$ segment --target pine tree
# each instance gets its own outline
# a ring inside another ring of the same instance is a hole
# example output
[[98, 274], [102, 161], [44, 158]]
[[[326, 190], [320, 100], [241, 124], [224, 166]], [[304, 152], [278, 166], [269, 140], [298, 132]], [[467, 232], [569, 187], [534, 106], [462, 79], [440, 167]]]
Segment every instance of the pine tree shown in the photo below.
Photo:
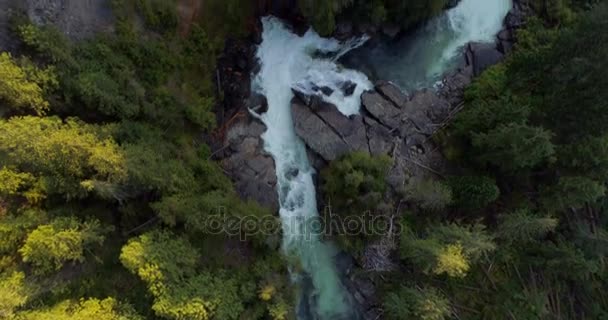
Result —
[[504, 125], [500, 125], [495, 129], [485, 133], [474, 134], [472, 138], [473, 146], [477, 149], [479, 154], [478, 159], [483, 162], [494, 165], [505, 171], [512, 172], [517, 170], [534, 168], [544, 162], [551, 161], [555, 151], [551, 139], [552, 135], [550, 131], [544, 129], [539, 127], [533, 127], [523, 124], [512, 123]]

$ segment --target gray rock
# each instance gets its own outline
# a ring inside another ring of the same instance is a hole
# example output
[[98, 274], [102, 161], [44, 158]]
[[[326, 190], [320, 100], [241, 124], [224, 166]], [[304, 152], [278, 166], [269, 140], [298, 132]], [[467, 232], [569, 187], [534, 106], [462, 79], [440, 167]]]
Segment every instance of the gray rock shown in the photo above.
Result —
[[277, 194], [275, 188], [277, 182], [274, 162], [271, 156], [263, 150], [263, 142], [260, 135], [265, 131], [265, 127], [262, 123], [250, 117], [236, 123], [227, 130], [225, 141], [229, 151], [227, 156], [221, 162], [223, 167], [234, 182], [236, 190], [242, 198], [255, 200], [262, 205], [273, 210], [277, 211], [279, 207]]
[[380, 81], [376, 86], [376, 90], [385, 97], [392, 102], [396, 106], [399, 108], [403, 108], [408, 99], [408, 97], [394, 84], [390, 82], [384, 81]]
[[95, 33], [102, 32], [112, 31], [114, 26], [114, 18], [111, 7], [111, 0], [26, 0], [24, 5], [28, 16], [31, 21], [38, 25], [52, 24], [71, 39], [78, 40], [89, 37]]
[[521, 27], [525, 24], [526, 15], [523, 11], [518, 5], [514, 5], [514, 7], [509, 11], [504, 20], [503, 24], [509, 29], [517, 29]]
[[292, 102], [292, 116], [296, 133], [303, 139], [307, 146], [320, 155], [324, 160], [331, 161], [347, 153], [351, 150], [349, 146], [344, 139], [337, 134], [323, 119], [316, 114], [308, 107], [298, 102], [295, 98]]
[[[424, 90], [418, 91], [414, 93], [411, 100], [406, 103], [404, 110], [405, 114], [411, 119], [413, 118], [419, 121], [438, 123], [447, 117], [451, 105], [445, 100], [439, 97], [434, 91], [425, 89]], [[424, 119], [421, 115], [415, 116], [419, 113], [422, 114], [429, 119]]]
[[460, 104], [464, 99], [464, 91], [467, 86], [472, 82], [473, 76], [473, 70], [472, 66], [467, 66], [456, 71], [450, 74], [443, 79], [442, 84], [438, 92], [439, 95], [449, 102], [451, 108], [453, 108]]
[[335, 106], [325, 103], [311, 109], [317, 115], [335, 131], [339, 136], [343, 138], [348, 145], [351, 151], [355, 150], [368, 151], [368, 147], [366, 133], [366, 129], [361, 116], [357, 115], [351, 116], [350, 118], [343, 115]]
[[363, 93], [361, 99], [362, 99], [362, 103], [365, 108], [369, 113], [383, 124], [387, 126], [392, 129], [398, 127], [401, 122], [399, 109], [393, 106], [391, 102], [385, 99], [382, 95], [377, 92], [373, 91], [368, 91]]
[[264, 114], [268, 109], [268, 105], [266, 97], [264, 95], [256, 93], [252, 93], [252, 95], [247, 99], [246, 104], [247, 108], [251, 110], [260, 115]]
[[509, 41], [500, 40], [498, 43], [498, 50], [505, 55], [511, 53], [512, 50], [514, 45], [513, 42]]
[[291, 89], [297, 99], [299, 99], [304, 105], [309, 106], [315, 106], [321, 103], [322, 102], [322, 98], [318, 95], [310, 94], [305, 93], [296, 88]]
[[356, 83], [355, 83], [351, 81], [346, 81], [340, 85], [340, 89], [342, 90], [344, 96], [347, 97], [353, 95], [355, 90], [357, 86]]
[[364, 117], [364, 122], [366, 125], [366, 129], [369, 148], [370, 153], [375, 156], [386, 154], [388, 154], [391, 148], [393, 138], [389, 130], [384, 126], [379, 123], [373, 119], [369, 117]]
[[497, 38], [500, 40], [504, 41], [508, 41], [512, 42], [514, 38], [513, 39], [513, 34], [511, 30], [507, 29], [503, 29], [497, 34]]
[[494, 44], [470, 43], [468, 46], [468, 50], [471, 52], [474, 75], [477, 76], [481, 74], [485, 70], [489, 67], [498, 63], [502, 60], [504, 56], [501, 52], [497, 50]]

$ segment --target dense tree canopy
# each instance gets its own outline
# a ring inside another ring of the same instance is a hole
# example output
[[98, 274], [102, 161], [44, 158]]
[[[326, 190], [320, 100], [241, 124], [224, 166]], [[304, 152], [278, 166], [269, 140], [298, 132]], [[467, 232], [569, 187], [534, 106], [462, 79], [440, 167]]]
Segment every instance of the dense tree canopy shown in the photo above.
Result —
[[[252, 1], [224, 0], [202, 1], [200, 11], [186, 18], [176, 0], [111, 1], [116, 20], [114, 31], [74, 43], [50, 26], [37, 26], [17, 15], [10, 29], [19, 49], [0, 56], [0, 318], [13, 320], [72, 319], [130, 320], [149, 319], [244, 320], [263, 319], [284, 320], [296, 318], [296, 289], [288, 272], [300, 267], [277, 249], [279, 226], [272, 211], [240, 198], [204, 141], [216, 127], [216, 109], [224, 98], [216, 86], [216, 63], [227, 41], [243, 37], [256, 28]], [[403, 190], [391, 190], [385, 179], [393, 163], [391, 157], [354, 153], [329, 163], [319, 176], [320, 198], [330, 209], [325, 215], [351, 219], [386, 218], [386, 226], [355, 235], [329, 234], [359, 262], [378, 258], [366, 249], [383, 247], [392, 272], [366, 273], [376, 287], [378, 311], [388, 319], [603, 319], [608, 317], [606, 254], [608, 250], [606, 179], [608, 175], [608, 81], [608, 6], [597, 0], [521, 0], [522, 5], [534, 13], [516, 33], [517, 45], [504, 62], [483, 72], [466, 91], [464, 107], [445, 131], [446, 174], [405, 181]], [[323, 35], [331, 34], [343, 19], [376, 26], [396, 25], [408, 30], [441, 12], [453, 1], [341, 0], [299, 0], [297, 9]], [[208, 222], [220, 215], [238, 221], [244, 217], [271, 220], [270, 228], [253, 236], [212, 230]], [[355, 281], [361, 273], [351, 269], [347, 281]]]

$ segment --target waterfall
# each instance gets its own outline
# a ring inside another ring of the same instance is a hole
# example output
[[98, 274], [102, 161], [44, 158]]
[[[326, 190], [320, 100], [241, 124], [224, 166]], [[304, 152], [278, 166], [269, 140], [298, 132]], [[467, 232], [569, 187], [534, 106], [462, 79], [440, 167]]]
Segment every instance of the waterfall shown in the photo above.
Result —
[[411, 35], [404, 38], [395, 43], [381, 43], [374, 47], [360, 49], [350, 55], [348, 65], [366, 65], [371, 73], [379, 79], [392, 81], [408, 92], [427, 87], [432, 87], [439, 81], [445, 73], [457, 67], [459, 59], [462, 58], [463, 46], [470, 42], [493, 42], [497, 33], [501, 30], [504, 18], [512, 6], [512, 0], [461, 0], [458, 5], [430, 21]]
[[[336, 250], [329, 244], [322, 242], [315, 226], [318, 216], [315, 187], [313, 181], [314, 171], [309, 162], [305, 145], [296, 134], [291, 115], [292, 88], [310, 95], [315, 95], [336, 106], [345, 116], [359, 113], [361, 93], [373, 87], [367, 77], [360, 72], [342, 67], [335, 62], [350, 51], [363, 45], [367, 38], [354, 39], [342, 43], [334, 39], [322, 38], [311, 29], [301, 37], [294, 34], [277, 18], [267, 17], [262, 19], [263, 28], [262, 43], [258, 46], [256, 55], [260, 64], [260, 69], [253, 79], [252, 89], [268, 98], [268, 112], [258, 116], [268, 128], [262, 136], [266, 149], [276, 161], [277, 187], [283, 231], [283, 249], [287, 255], [296, 258], [300, 268], [293, 272], [295, 280], [307, 279], [299, 301], [306, 306], [306, 314], [299, 314], [299, 318], [326, 319], [356, 319], [350, 295], [344, 288], [333, 260]], [[510, 7], [510, 0], [462, 0], [458, 6], [431, 21], [403, 44], [396, 46], [397, 51], [393, 54], [386, 48], [376, 48], [374, 52], [364, 52], [377, 69], [382, 79], [392, 80], [406, 88], [419, 87], [431, 83], [452, 66], [463, 45], [470, 41], [491, 41], [502, 25], [502, 21]], [[356, 85], [353, 93], [347, 94], [344, 89], [345, 84]]]
[[[256, 54], [260, 64], [260, 70], [255, 76], [252, 84], [253, 90], [266, 96], [269, 110], [260, 117], [268, 129], [262, 136], [265, 143], [265, 149], [274, 157], [278, 182], [277, 187], [283, 231], [283, 250], [289, 255], [297, 258], [304, 275], [311, 281], [312, 290], [303, 299], [310, 304], [310, 312], [315, 319], [353, 319], [350, 297], [343, 287], [333, 260], [335, 252], [330, 245], [322, 242], [312, 225], [318, 216], [315, 187], [313, 181], [314, 171], [309, 162], [304, 144], [295, 133], [291, 115], [292, 88], [311, 94], [319, 94], [319, 87], [327, 87], [332, 90], [332, 94], [323, 96], [324, 100], [333, 104], [345, 115], [356, 114], [359, 110], [361, 93], [373, 87], [366, 76], [359, 72], [342, 68], [336, 64], [336, 60], [345, 53], [363, 43], [366, 39], [357, 39], [342, 44], [336, 40], [323, 38], [311, 30], [301, 37], [294, 34], [289, 30], [276, 18], [267, 17], [262, 19], [263, 29], [262, 42], [259, 46]], [[340, 87], [349, 80], [356, 85], [353, 95], [345, 96]]]

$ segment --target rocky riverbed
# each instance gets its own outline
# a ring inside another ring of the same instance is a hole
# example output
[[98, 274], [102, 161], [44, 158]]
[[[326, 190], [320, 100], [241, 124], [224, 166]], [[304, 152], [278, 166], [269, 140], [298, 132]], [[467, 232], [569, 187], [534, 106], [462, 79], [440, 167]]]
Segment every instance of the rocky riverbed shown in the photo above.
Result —
[[[498, 33], [495, 43], [469, 43], [463, 49], [465, 53], [458, 69], [445, 75], [441, 84], [437, 89], [423, 89], [407, 95], [394, 84], [381, 80], [376, 83], [374, 89], [362, 94], [360, 113], [348, 117], [339, 112], [335, 106], [322, 101], [321, 95], [332, 95], [330, 91], [319, 88], [317, 95], [306, 94], [294, 89], [295, 96], [291, 102], [292, 116], [297, 135], [306, 143], [311, 164], [319, 171], [330, 162], [349, 152], [360, 151], [374, 155], [387, 154], [393, 158], [393, 164], [386, 179], [391, 188], [390, 194], [395, 195], [412, 179], [418, 179], [439, 174], [445, 170], [443, 157], [432, 138], [435, 132], [445, 126], [463, 106], [463, 92], [475, 77], [489, 67], [502, 61], [511, 51], [516, 40], [515, 30], [523, 25], [527, 10], [516, 1], [505, 19], [503, 29]], [[261, 135], [264, 131], [263, 124], [248, 112], [244, 112], [243, 116], [228, 128], [224, 145], [227, 150], [220, 160], [236, 182], [237, 189], [243, 197], [254, 199], [274, 210], [278, 206], [274, 189], [276, 183], [273, 160], [264, 150]], [[361, 269], [377, 270], [381, 267], [392, 266], [391, 261], [370, 264], [367, 260], [390, 259], [390, 254], [378, 254], [377, 244], [370, 244], [365, 256], [356, 261], [344, 254], [335, 257], [342, 272], [345, 283], [360, 306], [365, 319], [376, 319], [381, 312], [376, 294], [376, 278], [352, 270]], [[266, 108], [264, 97], [252, 96], [245, 105], [257, 113], [264, 113]], [[346, 96], [352, 88], [346, 84], [343, 89]], [[398, 202], [398, 198], [388, 195], [390, 201]]]

